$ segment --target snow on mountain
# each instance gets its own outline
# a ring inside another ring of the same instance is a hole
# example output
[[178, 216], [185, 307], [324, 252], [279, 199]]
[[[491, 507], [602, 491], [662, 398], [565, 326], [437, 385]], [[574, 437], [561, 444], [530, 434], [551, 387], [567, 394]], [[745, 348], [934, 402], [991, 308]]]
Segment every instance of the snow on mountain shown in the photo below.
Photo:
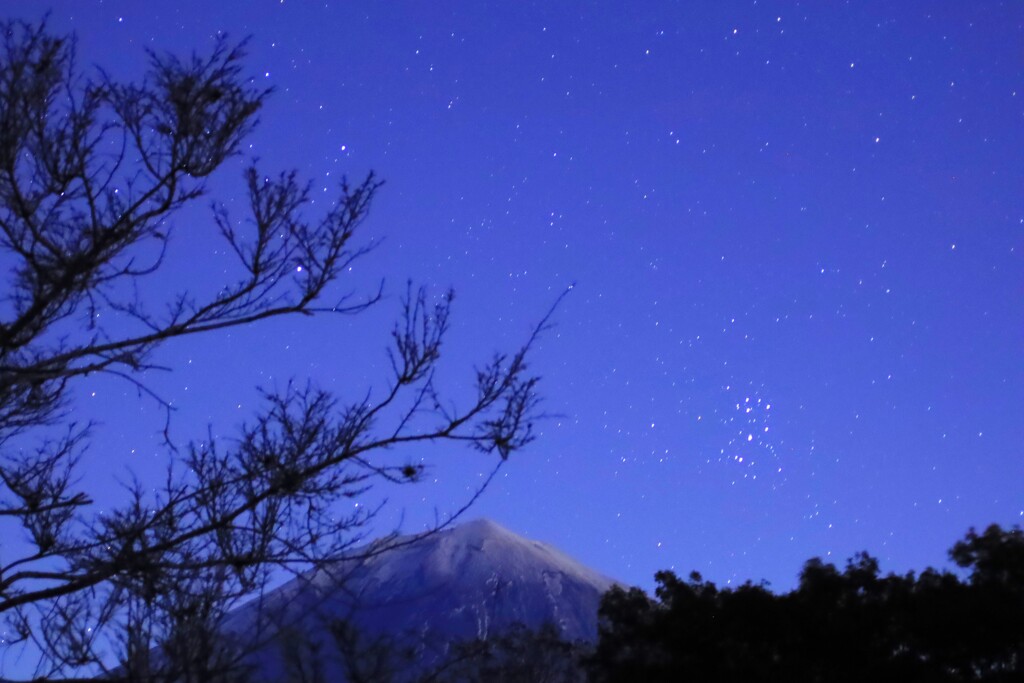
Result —
[[[325, 680], [341, 680], [342, 658], [373, 652], [409, 652], [418, 667], [438, 663], [453, 642], [475, 638], [488, 639], [519, 623], [534, 628], [553, 622], [565, 640], [596, 640], [600, 596], [616, 582], [582, 565], [550, 545], [523, 538], [488, 520], [476, 520], [418, 539], [406, 537], [391, 540], [383, 552], [373, 545], [352, 551], [346, 558], [288, 582], [258, 603], [246, 605], [232, 615], [227, 626], [236, 633], [250, 631], [258, 621], [267, 637], [253, 660], [268, 680], [284, 680], [288, 659], [307, 662], [314, 655], [329, 674]], [[338, 652], [339, 646], [353, 650], [344, 655]]]

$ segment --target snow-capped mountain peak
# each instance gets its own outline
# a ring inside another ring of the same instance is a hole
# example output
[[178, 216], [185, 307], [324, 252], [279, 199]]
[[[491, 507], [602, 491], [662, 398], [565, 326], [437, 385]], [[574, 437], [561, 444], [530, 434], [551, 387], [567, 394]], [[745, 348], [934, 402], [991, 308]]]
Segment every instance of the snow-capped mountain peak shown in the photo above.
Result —
[[[295, 642], [332, 660], [332, 634], [355, 632], [364, 643], [388, 642], [413, 653], [420, 663], [429, 663], [444, 654], [451, 643], [473, 639], [487, 639], [520, 624], [533, 629], [552, 623], [565, 641], [595, 640], [597, 632], [597, 611], [601, 596], [616, 582], [579, 563], [552, 546], [520, 536], [487, 519], [479, 519], [418, 538], [409, 535], [356, 549], [327, 566], [287, 583], [260, 601], [260, 609], [251, 604], [237, 611], [229, 621], [232, 632], [244, 632], [263, 614], [273, 614], [272, 622], [294, 647]], [[284, 676], [281, 648], [282, 636], [273, 636], [258, 654], [259, 668], [271, 678]]]

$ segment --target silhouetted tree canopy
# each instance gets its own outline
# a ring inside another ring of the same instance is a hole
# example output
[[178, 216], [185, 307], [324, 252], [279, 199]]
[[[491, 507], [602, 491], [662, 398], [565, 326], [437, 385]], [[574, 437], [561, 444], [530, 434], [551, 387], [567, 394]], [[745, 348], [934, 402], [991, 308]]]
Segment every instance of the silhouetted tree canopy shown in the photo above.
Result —
[[736, 588], [718, 588], [694, 572], [685, 582], [671, 572], [658, 573], [655, 600], [638, 589], [613, 588], [602, 601], [599, 644], [589, 664], [593, 680], [604, 682], [820, 682], [1007, 682], [1024, 680], [1024, 533], [1018, 528], [1007, 530], [993, 525], [980, 534], [972, 530], [950, 550], [951, 559], [968, 574], [966, 580], [950, 572], [927, 569], [919, 574], [881, 576], [878, 561], [864, 552], [853, 557], [843, 569], [815, 558], [805, 563], [797, 589], [783, 595], [772, 594], [765, 586], [748, 583]]

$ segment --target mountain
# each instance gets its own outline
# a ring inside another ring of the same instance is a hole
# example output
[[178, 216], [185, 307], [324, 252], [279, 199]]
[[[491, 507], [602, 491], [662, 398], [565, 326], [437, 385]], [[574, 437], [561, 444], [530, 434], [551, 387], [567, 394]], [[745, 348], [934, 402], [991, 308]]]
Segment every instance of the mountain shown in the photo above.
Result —
[[[553, 624], [564, 641], [595, 641], [597, 633], [597, 610], [602, 595], [615, 582], [579, 563], [550, 545], [525, 539], [488, 520], [475, 520], [422, 538], [404, 537], [388, 540], [386, 551], [373, 544], [278, 588], [259, 603], [246, 605], [231, 615], [227, 628], [238, 635], [259, 632], [262, 644], [250, 660], [264, 680], [284, 680], [295, 675], [294, 668], [318, 669], [323, 680], [346, 680], [342, 671], [355, 663], [421, 671], [445, 661], [453, 643], [475, 639], [489, 640], [519, 625], [535, 630], [547, 623]], [[370, 681], [382, 675], [367, 674]], [[316, 678], [305, 671], [305, 679]]]

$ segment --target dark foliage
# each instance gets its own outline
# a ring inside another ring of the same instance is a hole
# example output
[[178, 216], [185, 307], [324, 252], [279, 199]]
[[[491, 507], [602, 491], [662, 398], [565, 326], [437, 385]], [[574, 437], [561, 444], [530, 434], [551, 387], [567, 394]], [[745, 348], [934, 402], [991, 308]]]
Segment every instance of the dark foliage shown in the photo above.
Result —
[[842, 570], [816, 559], [806, 563], [795, 591], [777, 596], [761, 585], [746, 584], [734, 589], [720, 589], [694, 572], [686, 582], [670, 572], [659, 573], [655, 601], [639, 590], [612, 589], [602, 602], [600, 640], [590, 664], [593, 680], [608, 682], [783, 682], [799, 683], [888, 682], [1004, 682], [1024, 680], [1024, 531], [991, 526], [981, 534], [972, 531], [949, 552], [953, 560], [969, 573], [966, 581], [951, 573], [929, 569], [919, 574], [881, 576], [877, 561], [865, 553], [853, 557]]

